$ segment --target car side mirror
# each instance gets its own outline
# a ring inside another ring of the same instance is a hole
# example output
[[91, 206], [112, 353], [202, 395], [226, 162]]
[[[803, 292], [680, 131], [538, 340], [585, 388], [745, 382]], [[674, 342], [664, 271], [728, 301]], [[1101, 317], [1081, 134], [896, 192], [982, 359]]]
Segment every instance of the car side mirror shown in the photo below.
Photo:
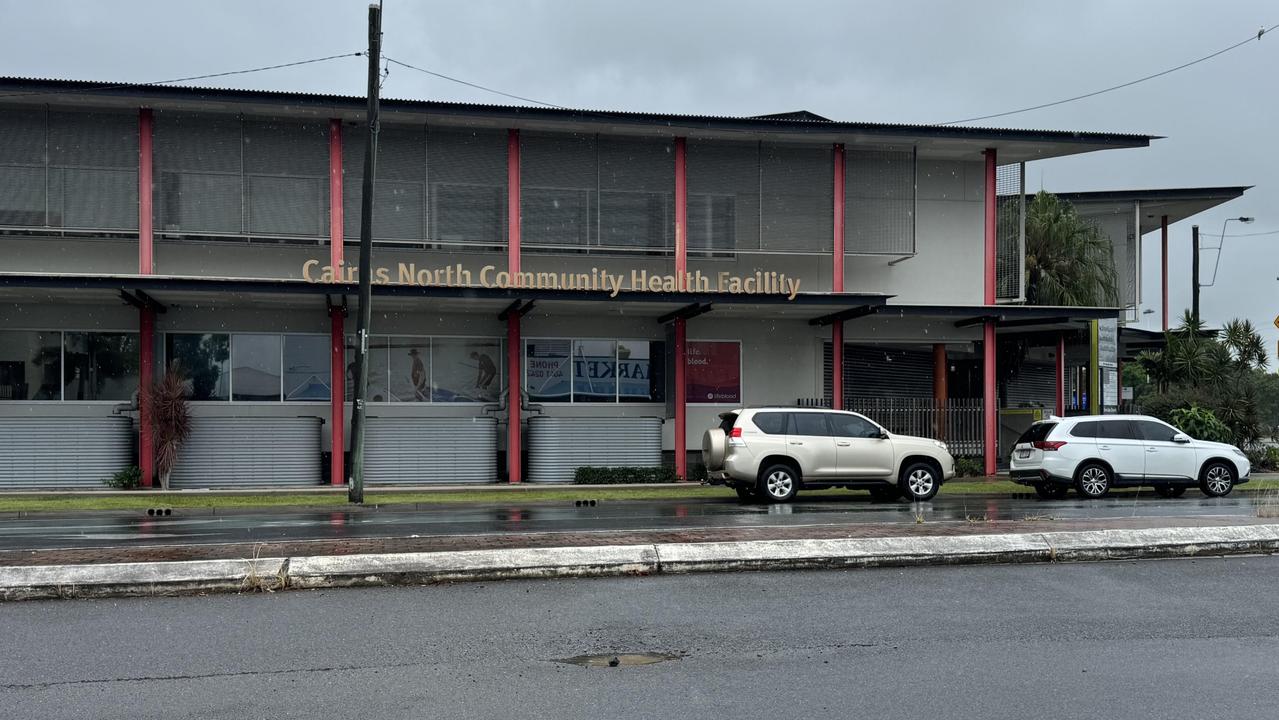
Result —
[[876, 437], [881, 440], [886, 440], [889, 438], [889, 434], [881, 429]]
[[1176, 443], [1181, 443], [1183, 444], [1191, 442], [1191, 438], [1183, 433], [1177, 433], [1172, 437], [1172, 441]]

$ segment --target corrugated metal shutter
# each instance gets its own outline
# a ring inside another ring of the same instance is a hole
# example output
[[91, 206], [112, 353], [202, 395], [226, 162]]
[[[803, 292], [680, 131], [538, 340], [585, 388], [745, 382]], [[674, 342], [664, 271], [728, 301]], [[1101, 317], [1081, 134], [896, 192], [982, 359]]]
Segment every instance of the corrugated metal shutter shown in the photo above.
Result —
[[[932, 353], [928, 351], [846, 344], [844, 352], [844, 391], [846, 396], [897, 398], [932, 398], [934, 373]], [[823, 345], [823, 396], [831, 398], [831, 368], [833, 362], [830, 343], [826, 341]]]
[[1026, 404], [1052, 408], [1056, 405], [1056, 379], [1055, 368], [1052, 363], [1039, 363], [1027, 362], [1022, 364], [1016, 377], [1006, 381], [1006, 407], [1018, 407]]
[[768, 251], [809, 252], [831, 252], [833, 248], [833, 150], [831, 145], [811, 146], [787, 145], [766, 142], [761, 144], [761, 248]]
[[240, 117], [233, 115], [218, 116], [156, 110], [154, 125], [154, 157], [156, 230], [161, 232], [239, 234], [245, 231], [242, 127]]
[[[427, 209], [426, 200], [427, 178], [427, 137], [425, 126], [401, 126], [383, 125], [379, 131], [374, 204], [373, 238], [379, 240], [424, 240], [426, 236]], [[346, 237], [357, 238], [359, 234], [365, 141], [362, 134], [351, 132], [343, 140], [344, 187], [344, 232]]]
[[528, 420], [528, 482], [572, 482], [576, 468], [584, 466], [622, 466], [655, 467], [661, 465], [661, 449], [662, 419], [650, 417], [607, 418], [603, 417], [558, 417], [536, 416]]
[[452, 129], [428, 126], [428, 131], [429, 226], [431, 239], [439, 243], [458, 244], [475, 244], [505, 248], [507, 228], [507, 135], [505, 131]]
[[523, 246], [570, 249], [595, 244], [597, 237], [597, 210], [599, 183], [596, 138], [592, 135], [521, 133], [521, 222]]
[[491, 417], [452, 418], [390, 417], [369, 417], [365, 464], [366, 479], [369, 484], [435, 484], [490, 483], [497, 481], [497, 421]]
[[674, 211], [673, 207], [674, 163], [673, 145], [669, 140], [602, 136], [597, 140], [599, 185], [598, 245], [605, 247], [632, 248], [673, 248]]
[[689, 139], [687, 143], [688, 243], [689, 250], [758, 250], [760, 246], [760, 143]]
[[111, 417], [38, 417], [0, 418], [0, 437], [4, 438], [6, 451], [0, 454], [0, 490], [41, 490], [61, 488], [104, 489], [104, 481], [134, 463], [132, 422], [129, 417], [115, 416]]
[[846, 220], [844, 233], [846, 254], [883, 254], [906, 255], [915, 253], [915, 150], [849, 149], [845, 155], [845, 186]]
[[1024, 269], [1026, 201], [1024, 177], [1024, 162], [998, 167], [996, 176], [997, 214], [996, 292], [999, 300], [1014, 301], [1024, 299]]
[[212, 488], [242, 488], [292, 486], [304, 487], [320, 484], [320, 445], [321, 419], [314, 417], [197, 417], [192, 420], [191, 434], [180, 450], [178, 460], [170, 479], [170, 486], [175, 489]]

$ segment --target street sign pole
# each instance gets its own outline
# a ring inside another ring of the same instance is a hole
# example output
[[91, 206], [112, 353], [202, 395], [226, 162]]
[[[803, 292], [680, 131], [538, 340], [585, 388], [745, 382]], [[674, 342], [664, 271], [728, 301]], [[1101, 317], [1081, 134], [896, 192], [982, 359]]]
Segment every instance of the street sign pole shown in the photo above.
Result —
[[379, 124], [380, 51], [381, 35], [381, 7], [377, 4], [371, 4], [368, 15], [368, 88], [367, 125], [361, 201], [358, 278], [359, 282], [359, 300], [356, 343], [356, 379], [353, 403], [351, 437], [351, 475], [349, 479], [349, 502], [362, 504], [364, 500], [364, 460], [368, 379], [369, 330], [371, 322], [371, 249], [373, 198]]

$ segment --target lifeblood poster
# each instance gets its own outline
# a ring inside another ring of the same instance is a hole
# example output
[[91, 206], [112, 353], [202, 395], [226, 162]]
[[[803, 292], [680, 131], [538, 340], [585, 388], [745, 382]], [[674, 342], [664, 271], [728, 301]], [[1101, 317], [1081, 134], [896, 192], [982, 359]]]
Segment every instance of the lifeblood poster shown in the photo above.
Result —
[[687, 402], [691, 404], [736, 404], [741, 402], [741, 343], [730, 341], [691, 341], [687, 343], [686, 358], [686, 390]]

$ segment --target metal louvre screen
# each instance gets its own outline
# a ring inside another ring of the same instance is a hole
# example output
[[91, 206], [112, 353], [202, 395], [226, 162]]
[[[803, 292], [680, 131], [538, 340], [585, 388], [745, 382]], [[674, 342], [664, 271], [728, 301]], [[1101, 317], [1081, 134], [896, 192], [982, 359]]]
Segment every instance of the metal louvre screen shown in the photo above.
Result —
[[30, 109], [0, 111], [0, 225], [31, 227], [76, 228], [91, 230], [136, 230], [138, 222], [137, 170], [138, 166], [138, 121], [137, 114], [100, 112], [86, 113]]
[[327, 121], [309, 123], [274, 119], [245, 119], [244, 124], [244, 169], [247, 177], [248, 215], [248, 232], [253, 235], [282, 236], [327, 236], [329, 202], [328, 183], [329, 166]]
[[916, 159], [914, 150], [858, 149], [849, 148], [845, 157], [845, 254], [880, 254], [909, 255], [915, 253], [915, 225]]
[[609, 248], [638, 248], [661, 249], [673, 247], [674, 211], [674, 146], [669, 140], [601, 136], [597, 139], [599, 186], [598, 246]]
[[431, 239], [440, 243], [482, 244], [488, 246], [502, 246], [506, 243], [507, 221], [507, 135], [504, 131], [459, 129], [428, 127], [427, 153], [428, 157], [429, 204], [428, 219]]
[[156, 111], [154, 129], [155, 222], [157, 231], [187, 234], [242, 234], [245, 229], [242, 130], [239, 117], [231, 115], [216, 116], [160, 111]]
[[[846, 396], [885, 398], [932, 398], [934, 367], [931, 351], [855, 345], [846, 343], [844, 347], [843, 387]], [[823, 397], [829, 400], [832, 396], [831, 369], [833, 360], [831, 342], [823, 342]]]
[[1140, 215], [1140, 206], [1135, 202], [1133, 213], [1128, 214], [1124, 244], [1124, 261], [1122, 265], [1116, 262], [1116, 268], [1121, 277], [1119, 284], [1120, 306], [1133, 311], [1129, 313], [1129, 320], [1136, 320], [1135, 310], [1140, 301], [1140, 277], [1139, 273], [1140, 263], [1140, 240], [1137, 222]]
[[687, 239], [689, 251], [756, 250], [760, 248], [760, 184], [759, 143], [690, 139], [686, 142], [687, 166], [688, 220]]
[[830, 145], [816, 146], [783, 145], [776, 143], [762, 143], [760, 147], [761, 182], [761, 250], [802, 253], [831, 252], [833, 247], [833, 149]]
[[997, 217], [996, 277], [996, 298], [1001, 301], [1019, 301], [1025, 299], [1024, 270], [1026, 203], [1023, 163], [999, 166], [996, 171]]
[[521, 133], [521, 237], [523, 246], [550, 248], [573, 248], [591, 246], [596, 240], [595, 203], [598, 187], [596, 139], [591, 135], [561, 135]]
[[[426, 236], [427, 152], [427, 134], [423, 126], [395, 126], [383, 124], [379, 130], [376, 175], [374, 187], [373, 238], [379, 240], [424, 241]], [[343, 139], [343, 169], [344, 236], [358, 239], [361, 220], [361, 198], [365, 150], [363, 132], [349, 132]], [[353, 130], [362, 126], [352, 125]]]

